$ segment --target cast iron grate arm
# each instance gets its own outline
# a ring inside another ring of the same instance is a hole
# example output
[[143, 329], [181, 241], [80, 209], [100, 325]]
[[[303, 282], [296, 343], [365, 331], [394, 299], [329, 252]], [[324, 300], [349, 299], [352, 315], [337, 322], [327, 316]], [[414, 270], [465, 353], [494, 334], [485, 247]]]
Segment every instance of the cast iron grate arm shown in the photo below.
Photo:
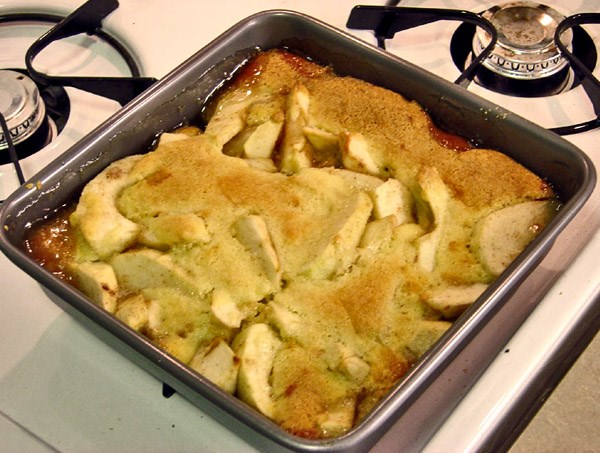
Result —
[[132, 77], [85, 77], [51, 76], [37, 71], [33, 66], [33, 61], [38, 54], [53, 42], [68, 37], [83, 33], [98, 35], [102, 27], [102, 20], [117, 8], [119, 4], [117, 0], [89, 0], [65, 18], [31, 45], [26, 54], [26, 67], [31, 78], [39, 83], [73, 87], [114, 100], [124, 105], [130, 101], [154, 83], [157, 79], [148, 77], [140, 77], [136, 66], [131, 64], [131, 58], [121, 44], [107, 35], [102, 33], [102, 38], [106, 40], [122, 55], [127, 56], [126, 60], [132, 71]]
[[[377, 39], [379, 47], [385, 50], [385, 40], [393, 38], [397, 32], [442, 20], [449, 20], [465, 22], [483, 28], [492, 38], [488, 46], [471, 62], [454, 82], [466, 88], [472, 82], [483, 62], [491, 53], [497, 41], [497, 32], [494, 26], [486, 19], [477, 14], [462, 10], [428, 8], [381, 6], [359, 6], [354, 7], [347, 22], [347, 27], [352, 29], [373, 30]], [[579, 80], [593, 106], [596, 118], [582, 123], [552, 128], [550, 130], [560, 135], [569, 135], [584, 132], [600, 127], [600, 83], [587, 66], [582, 63], [574, 54], [565, 47], [560, 38], [565, 31], [576, 26], [587, 24], [600, 24], [600, 13], [583, 13], [567, 17], [558, 25], [554, 39], [557, 46], [570, 64], [574, 74]]]

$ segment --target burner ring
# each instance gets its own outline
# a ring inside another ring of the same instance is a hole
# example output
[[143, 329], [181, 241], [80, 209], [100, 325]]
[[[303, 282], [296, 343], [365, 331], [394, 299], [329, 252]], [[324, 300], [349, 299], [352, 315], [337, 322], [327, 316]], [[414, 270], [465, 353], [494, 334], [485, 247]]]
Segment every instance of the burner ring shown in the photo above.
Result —
[[[484, 61], [483, 65], [491, 71], [501, 76], [521, 80], [541, 79], [552, 76], [561, 72], [568, 66], [568, 62], [561, 54], [554, 40], [554, 35], [558, 25], [565, 17], [554, 9], [542, 4], [526, 1], [520, 1], [492, 7], [480, 15], [492, 23], [498, 32], [498, 42], [489, 58]], [[476, 56], [490, 43], [490, 37], [484, 30], [478, 29], [473, 40], [473, 51]], [[570, 29], [562, 35], [561, 40], [566, 47], [570, 48], [573, 35]]]
[[[0, 111], [5, 118], [14, 146], [23, 142], [36, 133], [46, 118], [46, 112], [45, 105], [36, 84], [28, 77], [20, 72], [9, 70], [0, 70]], [[5, 135], [0, 133], [0, 150], [8, 148], [8, 144]]]

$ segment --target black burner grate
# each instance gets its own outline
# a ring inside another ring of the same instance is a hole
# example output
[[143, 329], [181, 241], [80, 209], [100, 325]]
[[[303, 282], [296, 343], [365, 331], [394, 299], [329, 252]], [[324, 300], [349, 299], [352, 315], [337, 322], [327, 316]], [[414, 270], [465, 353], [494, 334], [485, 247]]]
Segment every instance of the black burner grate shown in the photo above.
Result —
[[[124, 105], [154, 83], [157, 79], [146, 77], [140, 77], [140, 71], [132, 55], [120, 42], [102, 30], [102, 20], [118, 7], [118, 0], [89, 0], [66, 17], [49, 14], [33, 13], [16, 13], [0, 15], [0, 24], [4, 23], [30, 21], [53, 23], [54, 27], [41, 37], [30, 47], [25, 56], [26, 70], [17, 69], [28, 75], [37, 85], [45, 103], [48, 115], [59, 133], [67, 121], [70, 110], [69, 100], [63, 87], [68, 86], [76, 88], [114, 100]], [[108, 44], [119, 53], [129, 68], [132, 77], [60, 77], [43, 74], [34, 68], [33, 61], [39, 53], [53, 42], [82, 33], [95, 36]], [[8, 155], [3, 157], [0, 164], [13, 163], [21, 185], [25, 180], [19, 160], [32, 154], [48, 143], [42, 141], [29, 147], [24, 151], [10, 140], [10, 130], [4, 118], [0, 114], [0, 131], [7, 137]]]
[[[478, 74], [485, 74], [484, 60], [489, 57], [497, 41], [498, 33], [493, 24], [479, 14], [463, 10], [428, 8], [385, 6], [355, 6], [352, 11], [347, 22], [347, 28], [374, 31], [379, 47], [385, 50], [385, 41], [394, 37], [397, 32], [444, 20], [458, 21], [470, 26], [472, 31], [476, 27], [482, 27], [491, 37], [490, 42], [480, 54], [469, 61], [462, 60], [461, 74], [455, 83], [467, 88]], [[582, 123], [549, 129], [561, 135], [569, 135], [584, 132], [600, 127], [600, 82], [592, 73], [597, 58], [593, 41], [591, 51], [578, 53], [567, 49], [561, 40], [562, 35], [571, 29], [580, 40], [584, 38], [581, 26], [587, 24], [600, 24], [600, 13], [584, 13], [567, 17], [558, 24], [554, 38], [554, 42], [559, 49], [563, 57], [567, 59], [575, 79], [573, 85], [582, 85], [593, 106], [596, 118]], [[463, 30], [467, 27], [461, 26]]]
[[[30, 46], [26, 54], [25, 61], [30, 78], [39, 83], [73, 87], [117, 101], [122, 105], [128, 102], [156, 82], [155, 78], [139, 77], [139, 70], [130, 54], [121, 43], [102, 31], [102, 20], [117, 8], [119, 4], [117, 0], [89, 0], [68, 16]], [[33, 60], [41, 51], [55, 41], [83, 33], [95, 35], [107, 42], [122, 55], [129, 67], [132, 74], [132, 77], [77, 77], [51, 76], [38, 72], [33, 66]]]

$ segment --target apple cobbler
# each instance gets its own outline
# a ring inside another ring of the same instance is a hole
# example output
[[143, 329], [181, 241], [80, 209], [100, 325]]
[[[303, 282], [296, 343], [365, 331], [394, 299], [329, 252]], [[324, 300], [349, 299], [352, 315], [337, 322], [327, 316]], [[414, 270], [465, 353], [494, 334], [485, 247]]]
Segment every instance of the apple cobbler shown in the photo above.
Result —
[[552, 190], [543, 180], [498, 151], [472, 148], [465, 140], [437, 130], [421, 107], [397, 94], [353, 78], [336, 76], [331, 70], [282, 50], [260, 52], [206, 110], [206, 128], [186, 127], [162, 135], [155, 150], [116, 161], [86, 185], [63, 233], [70, 238], [59, 268], [92, 300], [226, 391], [236, 395], [290, 432], [309, 439], [339, 436], [355, 426], [505, 268], [550, 220], [558, 205]]

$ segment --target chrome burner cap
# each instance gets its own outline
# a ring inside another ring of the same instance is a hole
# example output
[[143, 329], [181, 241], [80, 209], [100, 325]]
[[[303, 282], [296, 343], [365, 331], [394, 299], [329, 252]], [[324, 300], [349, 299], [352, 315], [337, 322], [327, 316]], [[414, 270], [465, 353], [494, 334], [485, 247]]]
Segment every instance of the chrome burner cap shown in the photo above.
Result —
[[[12, 138], [13, 144], [17, 145], [33, 135], [44, 121], [46, 112], [45, 105], [35, 84], [30, 78], [20, 72], [9, 70], [0, 70], [0, 111], [5, 119]], [[0, 129], [0, 149], [6, 149], [8, 146], [4, 133]]]
[[[493, 24], [498, 33], [498, 41], [491, 55], [482, 63], [486, 68], [502, 76], [515, 79], [526, 80], [545, 78], [557, 73], [567, 66], [568, 62], [561, 54], [554, 41], [554, 37], [558, 24], [566, 18], [557, 11], [546, 5], [528, 1], [519, 1], [492, 7], [480, 15]], [[481, 28], [477, 28], [473, 43], [473, 52], [478, 56], [491, 41], [491, 36]], [[570, 49], [573, 32], [569, 29], [561, 35], [561, 40], [566, 47]]]

